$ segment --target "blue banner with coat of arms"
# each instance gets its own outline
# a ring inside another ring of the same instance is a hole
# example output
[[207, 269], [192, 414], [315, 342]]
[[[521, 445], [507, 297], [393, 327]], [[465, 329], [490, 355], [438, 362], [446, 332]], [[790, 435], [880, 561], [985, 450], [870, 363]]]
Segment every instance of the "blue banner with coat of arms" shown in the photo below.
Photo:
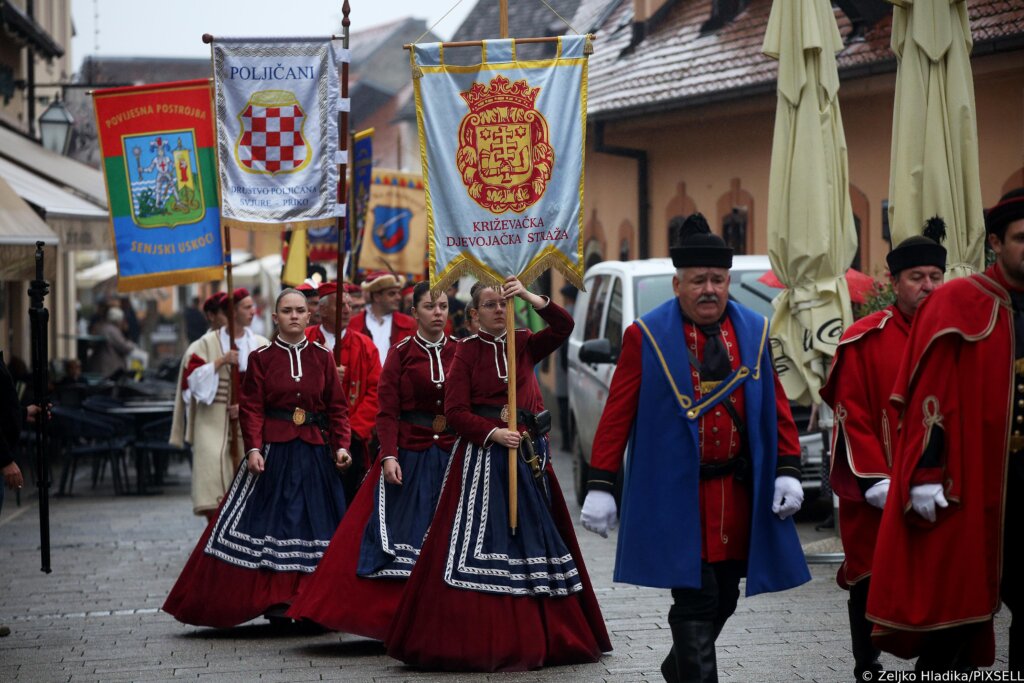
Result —
[[551, 266], [559, 269], [575, 286], [582, 287], [583, 172], [586, 113], [587, 36], [561, 36], [554, 45], [553, 59], [518, 61], [515, 40], [483, 41], [480, 64], [469, 66], [445, 64], [445, 48], [441, 43], [414, 45], [411, 60], [426, 197], [430, 279], [432, 287], [442, 289], [466, 272], [484, 280], [499, 281], [514, 274], [527, 284]]

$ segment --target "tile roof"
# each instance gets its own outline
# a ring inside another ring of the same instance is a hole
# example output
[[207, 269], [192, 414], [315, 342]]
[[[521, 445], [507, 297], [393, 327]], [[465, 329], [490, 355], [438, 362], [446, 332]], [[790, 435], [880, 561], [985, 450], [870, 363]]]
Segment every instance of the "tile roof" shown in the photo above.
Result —
[[[778, 64], [761, 53], [761, 46], [771, 7], [771, 0], [753, 0], [735, 19], [716, 31], [701, 36], [700, 27], [711, 15], [712, 0], [678, 0], [658, 25], [649, 28], [645, 39], [630, 49], [633, 33], [633, 2], [629, 0], [583, 0], [574, 20], [583, 23], [605, 14], [605, 19], [597, 29], [589, 68], [588, 113], [598, 118], [614, 118], [630, 112], [670, 109], [773, 90]], [[969, 6], [975, 54], [1003, 50], [1024, 48], [1024, 8], [1012, 0], [970, 0]], [[864, 33], [863, 38], [852, 39], [836, 57], [842, 79], [895, 70], [895, 60], [890, 48], [891, 12]], [[850, 39], [854, 26], [838, 8], [834, 11], [843, 39]]]
[[[509, 4], [509, 36], [515, 38], [560, 35], [572, 32], [541, 0], [518, 0]], [[453, 35], [451, 41], [494, 39], [499, 36], [499, 3], [494, 0], [478, 0], [476, 5]], [[570, 23], [582, 0], [546, 0], [547, 4]], [[544, 52], [544, 47], [537, 45], [523, 45], [516, 50], [519, 57], [525, 59], [535, 58]], [[479, 53], [469, 49], [456, 52], [458, 63], [471, 63], [479, 60]], [[580, 32], [585, 29], [575, 26]]]

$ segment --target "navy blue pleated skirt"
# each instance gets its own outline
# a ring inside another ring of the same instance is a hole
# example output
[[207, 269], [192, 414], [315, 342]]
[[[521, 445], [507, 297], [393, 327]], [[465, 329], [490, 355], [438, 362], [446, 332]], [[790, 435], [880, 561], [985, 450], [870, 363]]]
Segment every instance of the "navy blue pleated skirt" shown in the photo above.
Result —
[[456, 443], [455, 449], [463, 451], [460, 495], [449, 537], [444, 579], [447, 584], [456, 588], [512, 595], [549, 596], [565, 596], [583, 589], [577, 565], [552, 516], [548, 470], [548, 441], [542, 436], [532, 442], [542, 465], [538, 478], [521, 456], [517, 460], [517, 493], [518, 525], [514, 535], [510, 529], [508, 511], [508, 464], [506, 448], [493, 446], [482, 448], [463, 440]]
[[398, 450], [398, 462], [402, 472], [402, 485], [387, 484], [382, 473], [376, 486], [374, 507], [363, 533], [356, 575], [369, 578], [405, 578], [409, 576], [418, 556], [438, 502], [450, 456], [449, 452], [436, 446], [424, 451]]
[[310, 573], [316, 568], [345, 512], [346, 504], [341, 481], [327, 446], [316, 446], [296, 439], [288, 442], [267, 444], [264, 449], [265, 469], [261, 474], [251, 474], [243, 462], [224, 501], [204, 552], [231, 564], [247, 568]]

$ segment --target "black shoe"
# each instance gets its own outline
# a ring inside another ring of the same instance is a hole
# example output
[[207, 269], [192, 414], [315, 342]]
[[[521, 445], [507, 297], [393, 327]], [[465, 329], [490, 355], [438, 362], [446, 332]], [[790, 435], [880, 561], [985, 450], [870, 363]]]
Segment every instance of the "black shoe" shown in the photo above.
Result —
[[673, 646], [670, 650], [666, 657], [663, 661], [660, 668], [663, 677], [667, 683], [679, 683], [678, 672], [675, 659], [675, 651]]
[[0, 637], [4, 637], [9, 636], [11, 632], [9, 627], [0, 625]]
[[713, 621], [682, 621], [669, 625], [672, 631], [676, 678], [674, 680], [680, 683], [718, 683], [715, 647], [715, 630]]

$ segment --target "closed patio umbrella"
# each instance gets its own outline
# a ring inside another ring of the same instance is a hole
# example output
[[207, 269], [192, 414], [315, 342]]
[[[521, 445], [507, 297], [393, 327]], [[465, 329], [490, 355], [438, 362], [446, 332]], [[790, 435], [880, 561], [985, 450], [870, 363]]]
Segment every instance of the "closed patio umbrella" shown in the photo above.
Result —
[[835, 55], [843, 46], [829, 0], [776, 0], [773, 4], [763, 44], [764, 53], [779, 61], [778, 95], [769, 184], [768, 215], [769, 254], [773, 271], [786, 288], [773, 302], [775, 309], [770, 332], [778, 374], [789, 398], [804, 405], [819, 402], [818, 395], [842, 331], [852, 320], [849, 290], [844, 274], [854, 258], [857, 241], [848, 189], [847, 150], [837, 95], [839, 86]]
[[947, 223], [947, 279], [967, 275], [983, 268], [985, 231], [980, 184], [976, 114], [970, 56], [972, 41], [966, 0], [889, 0], [894, 6], [891, 45], [898, 62], [893, 124], [889, 201], [889, 217], [893, 244], [920, 233], [927, 218], [940, 215]]

